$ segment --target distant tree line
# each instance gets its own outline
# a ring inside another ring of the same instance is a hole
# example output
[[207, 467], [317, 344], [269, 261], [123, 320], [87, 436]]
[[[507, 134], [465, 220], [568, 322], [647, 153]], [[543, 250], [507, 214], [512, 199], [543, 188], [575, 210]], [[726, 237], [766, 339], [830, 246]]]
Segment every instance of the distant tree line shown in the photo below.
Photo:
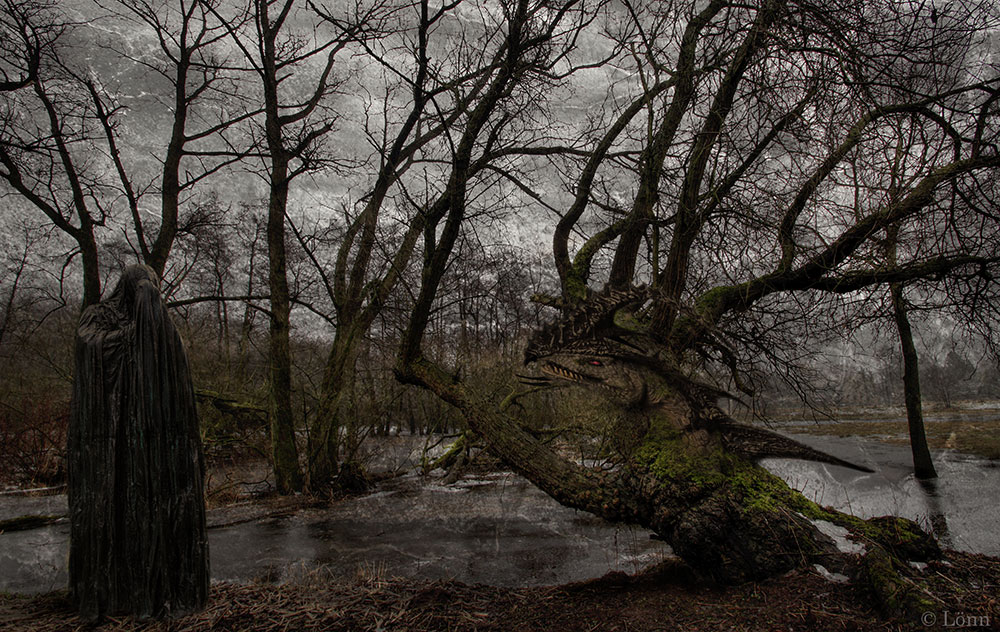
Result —
[[[671, 2], [533, 1], [255, 0], [3, 0], [0, 22], [0, 184], [6, 208], [0, 324], [6, 420], [35, 418], [43, 400], [58, 419], [67, 391], [73, 309], [94, 303], [124, 264], [143, 261], [154, 269], [189, 341], [208, 434], [267, 425], [267, 452], [279, 492], [355, 485], [365, 476], [358, 446], [365, 437], [397, 425], [416, 431], [470, 429], [518, 468], [528, 468], [496, 435], [531, 445], [558, 398], [518, 399], [528, 436], [469, 416], [516, 389], [512, 368], [532, 327], [603, 289], [647, 285], [656, 296], [648, 327], [678, 364], [752, 400], [791, 391], [803, 395], [833, 376], [815, 359], [846, 331], [894, 327], [902, 313], [943, 311], [986, 358], [924, 361], [925, 398], [995, 397], [987, 379], [975, 394], [945, 389], [959, 377], [996, 371], [996, 206], [998, 75], [990, 46], [999, 19], [989, 2], [928, 9], [920, 2]], [[873, 402], [898, 401], [895, 358], [880, 366]], [[918, 334], [936, 326], [916, 320]]]

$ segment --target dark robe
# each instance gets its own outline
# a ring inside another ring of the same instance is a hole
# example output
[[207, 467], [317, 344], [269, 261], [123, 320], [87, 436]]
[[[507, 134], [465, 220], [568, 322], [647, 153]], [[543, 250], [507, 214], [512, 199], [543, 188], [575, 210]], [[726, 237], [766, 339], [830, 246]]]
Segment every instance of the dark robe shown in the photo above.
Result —
[[203, 491], [203, 462], [194, 394], [184, 347], [160, 295], [156, 274], [146, 266], [127, 267], [110, 297], [84, 310], [77, 330], [72, 410], [68, 436], [68, 488], [71, 526], [69, 568], [71, 596], [83, 618], [94, 621], [106, 614], [128, 613], [144, 618], [198, 608], [206, 602], [209, 583], [209, 567]]

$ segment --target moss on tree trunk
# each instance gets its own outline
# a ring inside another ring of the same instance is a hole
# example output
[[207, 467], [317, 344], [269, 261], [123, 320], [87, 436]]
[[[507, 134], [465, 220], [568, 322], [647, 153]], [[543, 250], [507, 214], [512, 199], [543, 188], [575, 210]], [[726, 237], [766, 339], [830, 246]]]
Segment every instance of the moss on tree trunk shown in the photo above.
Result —
[[[426, 387], [462, 411], [471, 429], [482, 436], [489, 449], [536, 485], [564, 505], [590, 512], [611, 521], [636, 524], [654, 530], [697, 574], [725, 584], [764, 579], [794, 568], [819, 563], [838, 569], [846, 559], [832, 539], [821, 531], [815, 521], [826, 521], [847, 529], [852, 537], [864, 543], [873, 561], [869, 580], [877, 597], [882, 601], [900, 577], [893, 569], [906, 560], [926, 559], [939, 553], [935, 541], [911, 521], [892, 517], [865, 520], [817, 505], [757, 464], [728, 450], [721, 432], [689, 429], [701, 412], [685, 405], [663, 406], [646, 416], [647, 429], [616, 470], [596, 471], [564, 459], [521, 427], [515, 419], [501, 412], [495, 402], [478, 399], [448, 373], [423, 358], [396, 369], [400, 379]], [[889, 609], [913, 606], [910, 599], [899, 603], [885, 603]], [[631, 427], [644, 425], [632, 420]]]
[[629, 500], [642, 523], [669, 542], [677, 554], [700, 573], [721, 582], [732, 583], [765, 578], [793, 568], [815, 563], [836, 563], [840, 554], [834, 542], [819, 530], [814, 521], [825, 521], [847, 529], [851, 536], [862, 542], [870, 552], [880, 551], [891, 559], [926, 559], [940, 554], [934, 540], [908, 519], [887, 517], [865, 520], [817, 505], [764, 468], [724, 449], [721, 437], [705, 431], [688, 435], [667, 431], [653, 431], [635, 452], [628, 467], [634, 480]]

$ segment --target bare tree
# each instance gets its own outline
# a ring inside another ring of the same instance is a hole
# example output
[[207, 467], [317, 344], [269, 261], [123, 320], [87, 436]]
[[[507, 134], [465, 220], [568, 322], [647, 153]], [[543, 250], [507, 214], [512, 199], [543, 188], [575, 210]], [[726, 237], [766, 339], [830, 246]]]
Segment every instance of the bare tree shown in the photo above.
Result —
[[[166, 273], [169, 256], [174, 243], [184, 226], [180, 218], [181, 202], [190, 197], [195, 186], [246, 156], [252, 149], [238, 146], [230, 131], [237, 125], [259, 114], [260, 107], [248, 107], [240, 88], [243, 71], [229, 60], [226, 47], [230, 29], [238, 29], [250, 18], [247, 13], [228, 15], [226, 24], [220, 24], [213, 13], [214, 4], [203, 0], [178, 0], [166, 3], [143, 0], [102, 0], [96, 3], [110, 13], [104, 20], [122, 20], [127, 27], [143, 29], [154, 36], [159, 50], [133, 52], [128, 45], [114, 40], [104, 45], [112, 52], [131, 63], [137, 71], [152, 73], [167, 89], [139, 102], [146, 106], [158, 105], [168, 112], [169, 128], [157, 157], [162, 156], [158, 178], [154, 180], [137, 168], [131, 168], [122, 151], [132, 139], [121, 139], [119, 117], [126, 109], [121, 103], [121, 92], [128, 88], [94, 76], [81, 76], [80, 80], [90, 95], [105, 136], [109, 158], [113, 161], [119, 192], [128, 206], [140, 258], [162, 277]], [[158, 193], [160, 212], [154, 237], [141, 212], [145, 196]], [[153, 107], [141, 107], [144, 112], [151, 113]]]
[[[9, 1], [5, 5], [5, 24], [22, 45], [4, 53], [14, 57], [4, 69], [11, 115], [4, 120], [3, 178], [77, 242], [84, 264], [85, 302], [92, 302], [100, 294], [95, 228], [122, 223], [119, 207], [128, 212], [135, 240], [135, 255], [161, 275], [170, 276], [166, 261], [177, 237], [191, 227], [179, 219], [182, 201], [191, 196], [195, 186], [244, 156], [225, 135], [232, 126], [258, 113], [242, 106], [237, 87], [238, 72], [228, 65], [218, 43], [228, 32], [217, 23], [202, 0], [178, 0], [176, 4], [126, 0], [97, 4], [110, 12], [102, 17], [110, 26], [107, 43], [80, 24], [64, 24], [54, 3]], [[126, 61], [114, 67], [133, 83], [139, 75], [152, 92], [133, 107], [151, 116], [124, 132], [120, 123], [129, 110], [122, 102], [135, 87], [102, 73], [98, 62], [81, 62], [59, 38], [70, 27], [76, 36], [92, 40], [97, 49]], [[164, 81], [173, 95], [161, 104], [170, 121], [165, 135], [158, 179], [143, 166], [147, 158], [136, 149], [161, 136], [151, 106], [159, 102], [157, 79]], [[148, 29], [158, 43], [160, 55], [134, 51], [114, 37], [115, 27]], [[146, 198], [158, 193], [160, 208], [155, 238], [144, 219]], [[52, 167], [38, 167], [46, 159]], [[12, 79], [20, 67], [19, 80]]]
[[[451, 250], [466, 217], [465, 206], [474, 191], [488, 190], [498, 181], [518, 182], [517, 169], [510, 166], [516, 155], [566, 151], [564, 146], [549, 146], [525, 132], [527, 120], [541, 98], [544, 80], [562, 62], [564, 74], [572, 73], [568, 57], [576, 36], [592, 14], [581, 11], [576, 2], [500, 7], [495, 14], [475, 2], [450, 2], [434, 10], [426, 0], [411, 8], [406, 6], [394, 23], [396, 46], [384, 50], [365, 43], [366, 52], [382, 67], [387, 92], [378, 96], [384, 110], [371, 118], [385, 123], [366, 130], [377, 159], [378, 175], [366, 188], [359, 211], [349, 221], [332, 276], [323, 277], [336, 312], [337, 332], [326, 365], [319, 404], [310, 436], [309, 460], [311, 485], [322, 487], [337, 474], [340, 425], [352, 384], [352, 375], [365, 336], [403, 275], [419, 243], [423, 242], [425, 263], [434, 260], [436, 279], [443, 275], [449, 257], [434, 254]], [[380, 225], [402, 209], [408, 209], [404, 230], [391, 241], [379, 240]], [[461, 11], [483, 11], [482, 33], [455, 32]], [[420, 333], [426, 327], [436, 292], [417, 296]], [[341, 479], [358, 478], [358, 465], [350, 462], [342, 468]], [[562, 48], [551, 43], [562, 37]]]
[[3, 36], [0, 45], [0, 92], [9, 92], [30, 86], [37, 76], [41, 63], [42, 52], [56, 34], [49, 15], [55, 3], [47, 1], [4, 0], [2, 13], [0, 13], [0, 32]]
[[[922, 408], [918, 354], [914, 343], [912, 329], [909, 317], [903, 282], [889, 283], [889, 291], [892, 316], [899, 339], [903, 364], [903, 390], [914, 469], [917, 478], [931, 479], [937, 476], [926, 438]], [[905, 179], [905, 156], [923, 153], [916, 148], [911, 135], [909, 144], [898, 149], [890, 169], [890, 183], [888, 189], [890, 199], [898, 194], [900, 180]], [[885, 247], [887, 264], [892, 268], [898, 265], [898, 252], [900, 245], [900, 224], [894, 224], [886, 227]], [[916, 130], [909, 129], [910, 135]]]
[[[45, 215], [50, 222], [74, 241], [77, 247], [68, 255], [66, 265], [79, 254], [82, 261], [84, 306], [95, 303], [100, 297], [100, 277], [95, 230], [105, 222], [108, 210], [102, 203], [100, 174], [88, 152], [96, 136], [91, 106], [76, 93], [74, 75], [63, 62], [61, 36], [67, 27], [55, 12], [52, 3], [12, 0], [2, 5], [4, 35], [13, 35], [2, 47], [5, 82], [0, 123], [0, 177], [12, 191], [24, 198]], [[10, 78], [22, 68], [17, 80]]]
[[[965, 281], [965, 296], [996, 295], [997, 230], [981, 230], [997, 216], [985, 189], [1000, 165], [996, 149], [996, 69], [961, 55], [937, 57], [940, 50], [966, 51], [997, 19], [990, 6], [950, 6], [929, 21], [918, 3], [817, 3], [768, 0], [750, 5], [722, 2], [625, 4], [635, 54], [618, 62], [635, 64], [633, 96], [608, 115], [606, 132], [581, 161], [572, 204], [557, 222], [553, 247], [562, 296], [541, 299], [564, 310], [561, 319], [534, 335], [526, 357], [539, 371], [526, 379], [535, 386], [559, 383], [598, 386], [622, 407], [610, 415], [620, 439], [614, 468], [599, 472], [564, 459], [528, 431], [501, 405], [482, 398], [420, 350], [426, 317], [453, 244], [447, 227], [425, 258], [421, 291], [399, 361], [399, 374], [457, 406], [491, 449], [559, 501], [614, 520], [637, 522], [653, 529], [699, 571], [729, 582], [767, 576], [810, 560], [830, 560], [828, 541], [807, 518], [837, 522], [870, 542], [867, 564], [886, 565], [888, 556], [917, 556], [878, 525], [815, 506], [753, 462], [763, 456], [788, 456], [851, 465], [758, 428], [737, 424], [716, 405], [721, 386], [704, 382], [712, 376], [744, 387], [740, 361], [769, 318], [814, 324], [836, 300], [890, 284]], [[887, 123], [910, 124], [928, 150], [925, 162], [890, 196], [877, 184], [852, 197], [854, 177], [882, 167], [897, 145]], [[895, 225], [908, 236], [894, 263], [884, 264], [881, 235]], [[581, 236], [573, 258], [570, 239], [587, 213], [605, 214], [604, 228]], [[915, 87], [898, 74], [921, 58], [929, 80]], [[632, 180], [614, 192], [594, 185], [602, 170]], [[898, 519], [892, 529], [923, 542], [916, 526]], [[893, 588], [872, 573], [872, 587], [883, 597]], [[593, 288], [595, 271], [607, 271], [607, 290]], [[608, 268], [594, 268], [598, 254], [611, 252]], [[448, 220], [461, 217], [459, 192]], [[658, 245], [646, 260], [641, 258], [643, 243]], [[963, 72], [933, 73], [960, 64]]]
[[[329, 107], [328, 99], [336, 90], [338, 83], [334, 74], [334, 62], [338, 54], [365, 29], [371, 28], [371, 14], [360, 7], [348, 22], [338, 24], [341, 30], [325, 38], [317, 35], [315, 40], [297, 35], [289, 25], [289, 20], [301, 18], [306, 13], [292, 0], [254, 0], [250, 5], [252, 27], [242, 32], [230, 26], [231, 35], [258, 80], [263, 103], [262, 137], [257, 140], [261, 147], [262, 175], [266, 180], [269, 192], [267, 234], [269, 269], [271, 340], [270, 347], [272, 414], [272, 439], [275, 472], [279, 491], [285, 493], [303, 489], [303, 480], [298, 460], [291, 403], [291, 357], [289, 346], [291, 301], [288, 282], [286, 243], [286, 226], [291, 183], [299, 175], [331, 167], [332, 158], [322, 152], [322, 139], [334, 128], [337, 118]], [[291, 78], [301, 82], [308, 73], [312, 73], [307, 89], [292, 88]], [[315, 70], [309, 67], [318, 59]]]
[[21, 298], [19, 292], [24, 284], [28, 275], [29, 256], [31, 252], [31, 244], [38, 231], [32, 230], [30, 226], [21, 225], [22, 238], [20, 251], [7, 250], [0, 277], [6, 290], [4, 296], [0, 296], [2, 307], [0, 314], [0, 345], [4, 342], [7, 333], [15, 323], [15, 314]]

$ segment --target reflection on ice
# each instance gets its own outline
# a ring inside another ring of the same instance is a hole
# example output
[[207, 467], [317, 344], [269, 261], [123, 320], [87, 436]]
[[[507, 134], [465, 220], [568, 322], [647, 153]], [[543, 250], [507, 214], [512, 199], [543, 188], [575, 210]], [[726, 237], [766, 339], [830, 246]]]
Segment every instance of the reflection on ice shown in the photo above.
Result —
[[939, 478], [935, 481], [920, 481], [913, 476], [910, 448], [859, 439], [801, 435], [795, 439], [842, 458], [871, 466], [878, 471], [872, 475], [834, 466], [779, 459], [767, 460], [765, 465], [807, 496], [819, 503], [866, 518], [891, 514], [909, 518], [935, 533], [945, 547], [1000, 556], [1000, 537], [996, 525], [1000, 524], [1000, 470], [993, 462], [952, 452], [934, 454]]
[[[465, 582], [504, 585], [558, 584], [600, 576], [611, 570], [635, 572], [668, 556], [669, 548], [640, 529], [610, 525], [590, 515], [563, 507], [512, 473], [496, 473], [445, 486], [412, 475], [384, 483], [378, 491], [328, 507], [303, 510], [294, 515], [209, 530], [212, 574], [214, 580], [282, 579], [292, 572], [321, 565], [340, 575], [367, 574], [431, 579], [452, 578]], [[770, 460], [764, 464], [815, 501], [864, 517], [892, 514], [906, 516], [935, 531], [947, 547], [1000, 556], [1000, 490], [1000, 470], [995, 463], [951, 453], [935, 455], [940, 479], [928, 486], [911, 476], [909, 449], [871, 441], [801, 435], [797, 439], [845, 459], [874, 467], [878, 473], [866, 474], [835, 466], [791, 460]], [[43, 528], [0, 535], [0, 591], [40, 592], [65, 586], [68, 525], [58, 524]], [[0, 516], [11, 517], [28, 513], [65, 513], [65, 495], [40, 499], [0, 497]]]

